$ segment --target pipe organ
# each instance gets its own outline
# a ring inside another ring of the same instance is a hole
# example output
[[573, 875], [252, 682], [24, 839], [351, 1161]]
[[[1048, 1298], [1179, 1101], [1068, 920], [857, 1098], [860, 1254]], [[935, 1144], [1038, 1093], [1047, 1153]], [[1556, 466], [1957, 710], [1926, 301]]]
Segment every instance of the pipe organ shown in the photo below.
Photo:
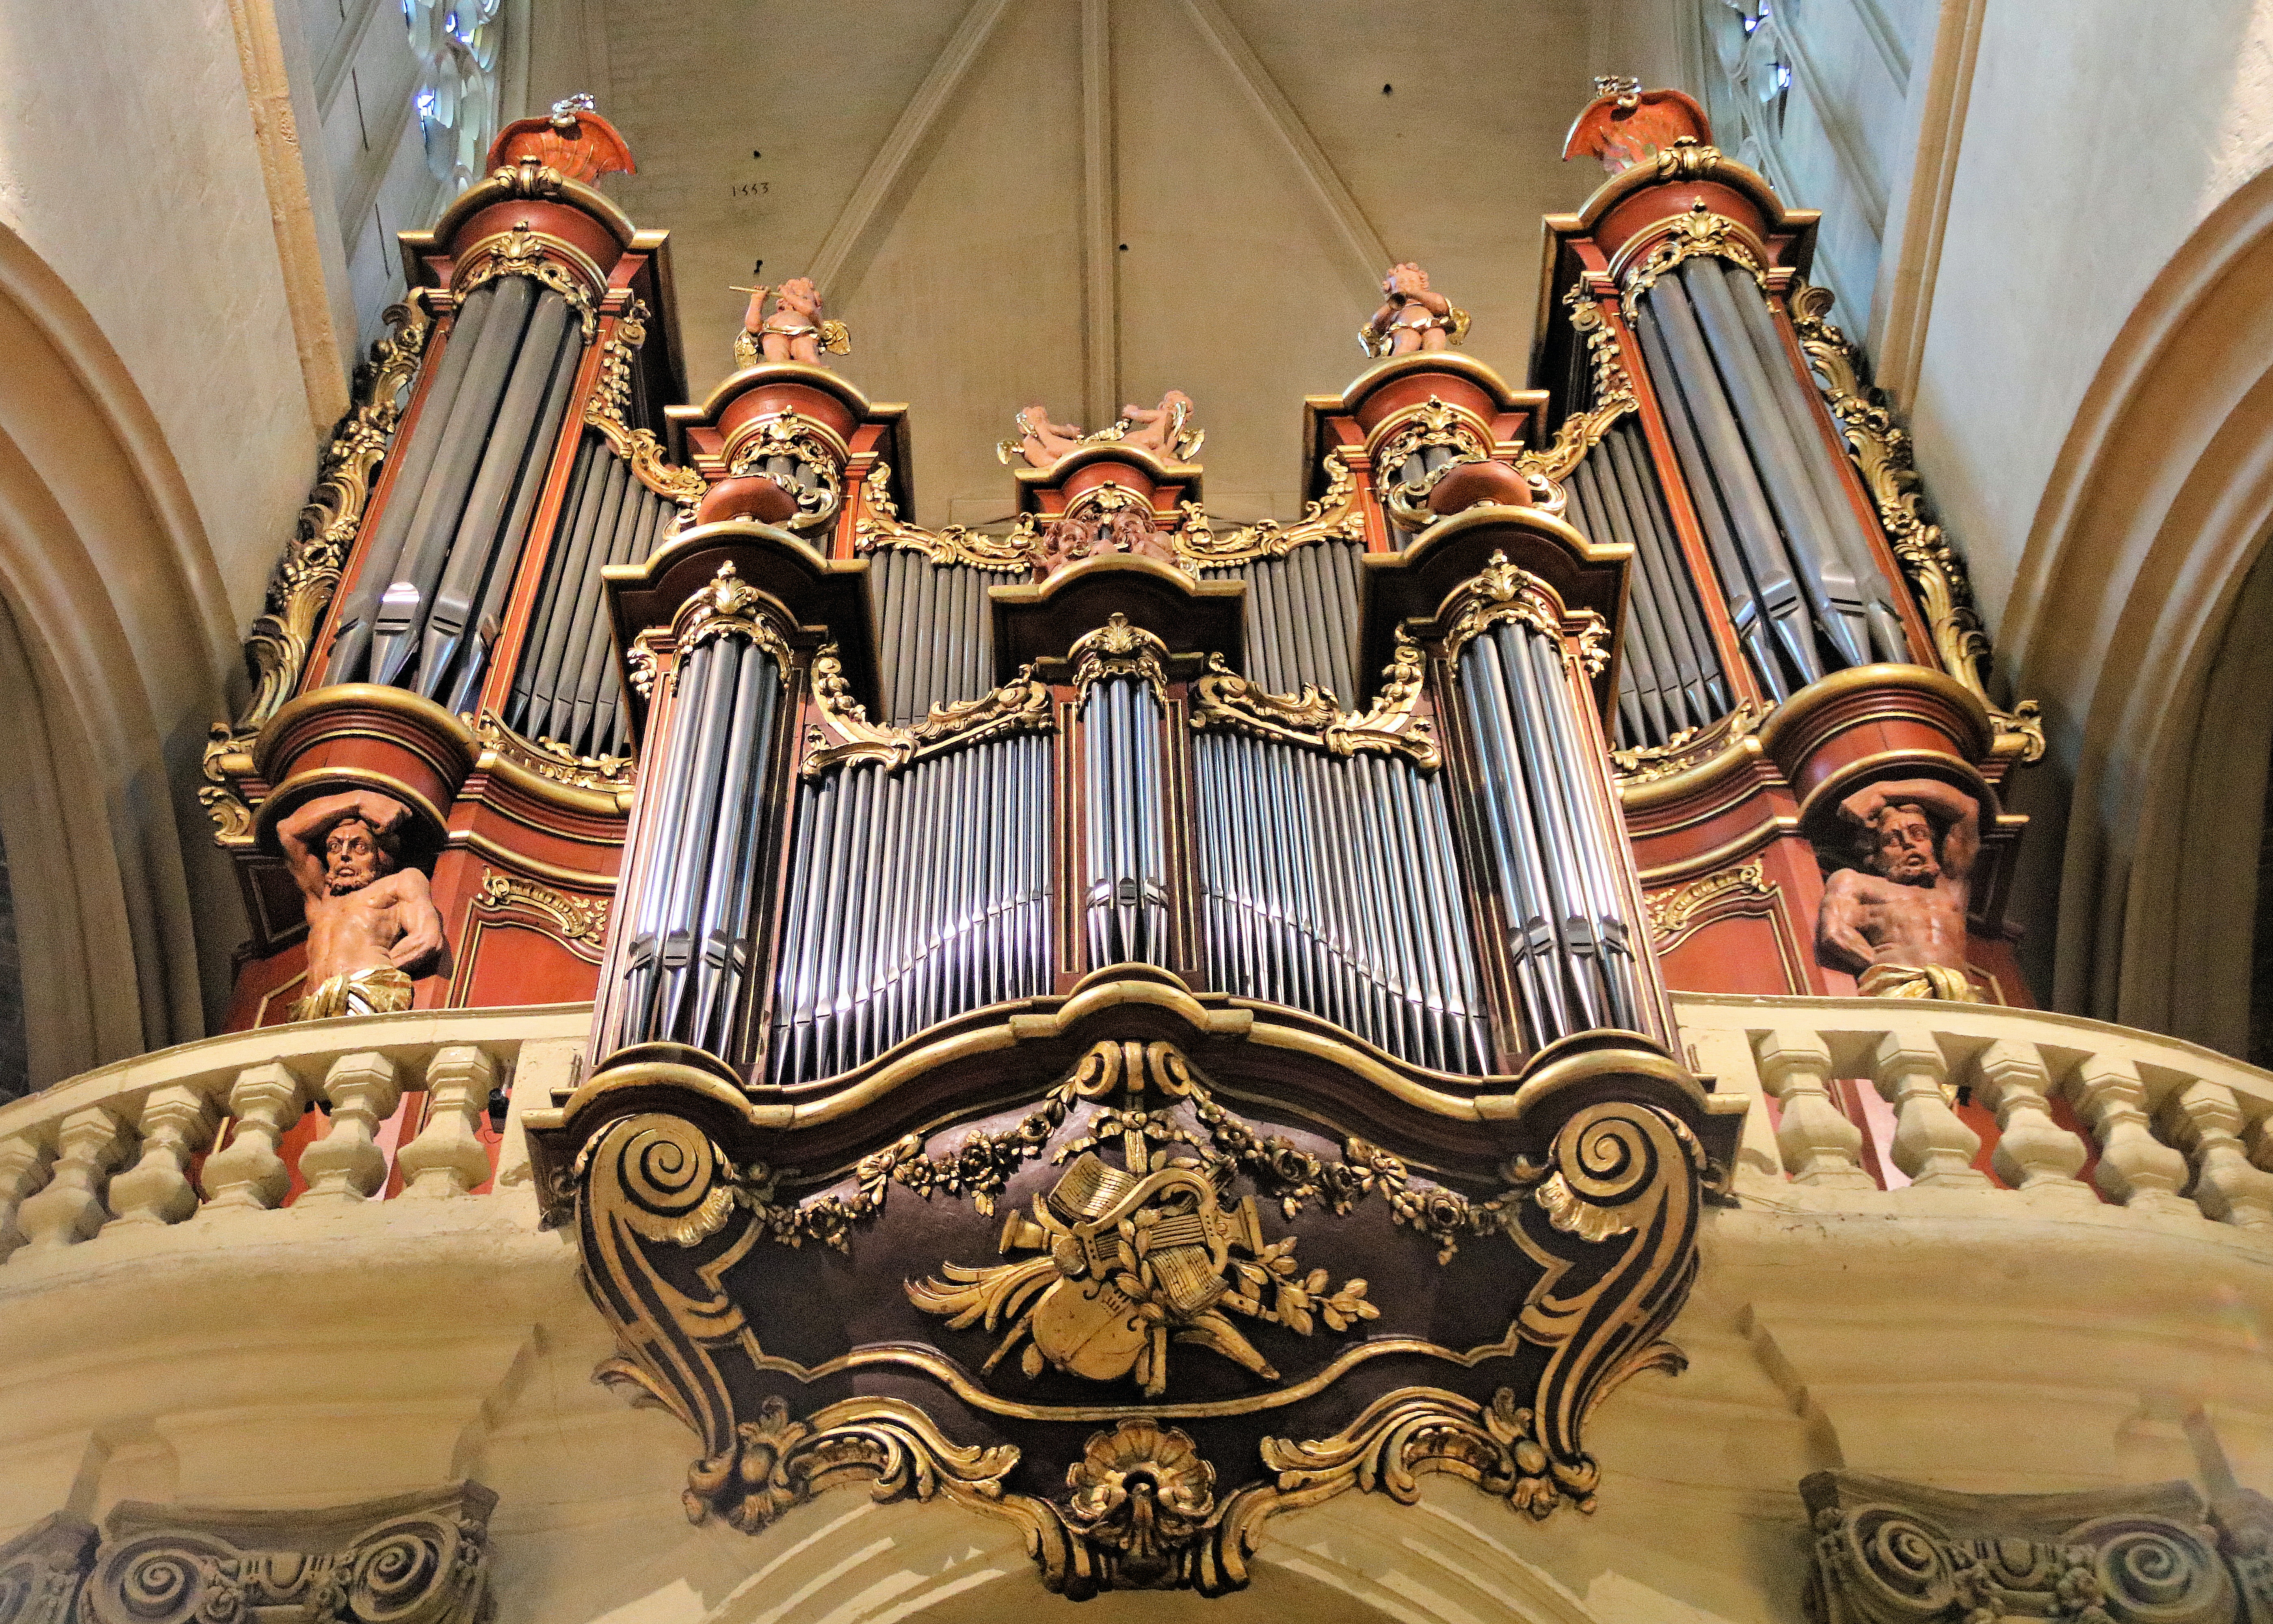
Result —
[[[687, 1503], [756, 1527], [780, 1508], [735, 1489], [739, 1441], [833, 1397], [841, 1465], [890, 1438], [1028, 1531], [1049, 1583], [1076, 1594], [1129, 1582], [1234, 1589], [1270, 1474], [1222, 1502], [1199, 1492], [1136, 1545], [1058, 1488], [1159, 1437], [1229, 1460], [1258, 1414], [1321, 1460], [1442, 1448], [1533, 1511], [1592, 1493], [1578, 1425], [1603, 1384], [1647, 1361], [1692, 1270], [1696, 1203], [1725, 1176], [1741, 1109], [1670, 1050], [1665, 989], [2021, 998], [2000, 909], [2021, 822], [1998, 803], [2006, 772], [2042, 750], [2031, 708], [1993, 706], [1958, 562], [1923, 513], [1903, 441], [1804, 275], [1815, 221], [1718, 151], [1685, 97], [1610, 88], [1571, 138], [1614, 172], [1579, 213], [1550, 219], [1533, 389], [1452, 348], [1467, 321], [1405, 266], [1384, 286], [1428, 318], [1366, 333], [1388, 356], [1305, 407], [1306, 511], [1291, 523], [1212, 523], [1184, 397], [1084, 438], [1021, 413], [1016, 522], [1002, 533], [915, 523], [904, 412], [810, 362], [760, 359], [684, 404], [664, 234], [638, 228], [580, 176], [577, 142], [615, 139], [589, 108], [556, 115], [542, 156], [500, 162], [406, 248], [417, 285], [373, 363], [251, 645], [257, 699], [208, 748], [206, 797], [255, 916], [235, 1020], [286, 1019], [306, 955], [280, 829], [333, 796], [428, 873], [451, 954], [415, 992], [421, 1006], [594, 1000], [593, 1044], [574, 1089], [525, 1111], [548, 1206], [578, 1223], [589, 1283], [626, 1350], [602, 1375], [656, 1396], [702, 1435]], [[1925, 882], [1963, 929], [1929, 966], [1902, 939], [1817, 927], [1864, 869], [1874, 819], [1968, 823]], [[870, 1367], [945, 1396], [969, 1448], [851, 1381]], [[877, 1269], [829, 1328], [793, 1309], [838, 1291], [815, 1251]], [[1373, 1259], [1338, 1295], [1291, 1261], [1295, 1242]], [[822, 355], [814, 290], [759, 335]], [[981, 1267], [920, 1252], [956, 1224], [1011, 1261]], [[910, 1194], [962, 1216], [903, 1224]]]
[[[1016, 474], [1021, 517], [1008, 535], [924, 530], [908, 519], [902, 416], [826, 370], [786, 361], [744, 368], [698, 405], [671, 406], [679, 372], [664, 233], [640, 230], [589, 187], [528, 156], [499, 168], [406, 246], [422, 282], [354, 426], [364, 449], [329, 528], [302, 538], [252, 646], [262, 697], [208, 752], [209, 797], [244, 870], [257, 925], [238, 1019], [278, 1018], [296, 932], [268, 830], [293, 802], [351, 780], [399, 789], [461, 946], [424, 1001], [597, 995], [599, 1048], [678, 1044], [749, 1085], [796, 1086], [855, 1071], [971, 1010], [1063, 993], [1106, 966], [1148, 963], [1221, 996], [1301, 1010], [1416, 1068], [1482, 1077], [1588, 1029], [1662, 1033], [1661, 987], [1842, 991], [1807, 942], [1838, 790], [1892, 763], [1939, 773], [1991, 808], [1970, 951], [1989, 996], [2018, 997], [1995, 906], [2018, 823], [1995, 812], [1994, 783], [2035, 746], [2030, 717], [1988, 705], [1961, 578], [1921, 527], [1909, 476], [1803, 274], [1814, 220], [1711, 148], [1700, 117], [1652, 92], [1658, 143], [1550, 231], [1537, 370], [1544, 389], [1520, 392], [1453, 348], [1399, 355], [1309, 407], [1312, 503], [1299, 523], [1219, 529], [1206, 519], [1200, 468], [1123, 434]], [[605, 914], [608, 961], [557, 925]]]

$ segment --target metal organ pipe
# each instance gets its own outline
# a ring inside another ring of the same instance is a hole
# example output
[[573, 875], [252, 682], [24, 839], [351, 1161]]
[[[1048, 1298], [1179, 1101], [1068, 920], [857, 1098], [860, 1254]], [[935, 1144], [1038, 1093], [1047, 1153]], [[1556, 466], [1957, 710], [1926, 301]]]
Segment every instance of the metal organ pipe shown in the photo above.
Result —
[[1598, 539], [1627, 543], [1634, 548], [1627, 622], [1622, 635], [1618, 702], [1618, 740], [1624, 747], [1661, 745], [1682, 730], [1703, 726], [1726, 714], [1731, 703], [1693, 583], [1672, 535], [1638, 424], [1624, 421], [1609, 429], [1598, 447], [1575, 468], [1568, 485], [1573, 522]]
[[734, 1029], [751, 956], [761, 847], [759, 802], [769, 768], [783, 684], [776, 660], [746, 635], [731, 630], [699, 644], [685, 660], [659, 766], [643, 793], [656, 797], [649, 826], [656, 831], [637, 879], [634, 918], [612, 966], [618, 1044], [675, 1040], [731, 1058], [740, 1035]]
[[1052, 825], [1050, 738], [1022, 734], [979, 742], [892, 772], [875, 763], [852, 763], [798, 787], [775, 995], [769, 1075], [777, 1084], [810, 1081], [858, 1067], [920, 1030], [984, 1005], [1046, 993], [1050, 988], [1048, 831]]
[[566, 299], [523, 277], [508, 275], [482, 286], [467, 297], [401, 459], [394, 490], [340, 616], [326, 674], [328, 682], [370, 681], [409, 687], [455, 710], [469, 706], [484, 672], [583, 352], [581, 329]]
[[1560, 643], [1524, 624], [1504, 621], [1474, 637], [1459, 653], [1459, 678], [1472, 736], [1477, 743], [1482, 811], [1508, 921], [1527, 1044], [1535, 1049], [1573, 1032], [1605, 1026], [1648, 1031], [1655, 1025], [1644, 996], [1620, 875], [1626, 858], [1622, 832], [1594, 792], [1587, 742], [1571, 714], [1572, 698]]
[[677, 508], [630, 475], [629, 468], [598, 433], [588, 430], [578, 453], [535, 614], [506, 708], [506, 722], [529, 737], [556, 741], [580, 755], [622, 754], [627, 745], [629, 717], [621, 701], [620, 678], [602, 603], [601, 570], [609, 564], [641, 562], [671, 534]]
[[1193, 737], [1195, 811], [1204, 972], [1214, 989], [1307, 1010], [1349, 1029], [1388, 1052], [1422, 1066], [1471, 1074], [1489, 1070], [1489, 1048], [1450, 821], [1440, 788], [1402, 759], [1333, 758], [1280, 741], [1212, 730]]

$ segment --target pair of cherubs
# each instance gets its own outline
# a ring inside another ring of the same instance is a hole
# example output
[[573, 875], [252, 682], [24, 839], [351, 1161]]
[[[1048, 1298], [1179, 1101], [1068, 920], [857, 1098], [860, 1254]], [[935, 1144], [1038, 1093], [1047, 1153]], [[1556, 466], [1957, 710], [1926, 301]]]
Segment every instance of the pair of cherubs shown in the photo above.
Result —
[[1036, 401], [1017, 413], [1014, 421], [1020, 438], [1000, 443], [997, 455], [1007, 464], [1014, 453], [1035, 468], [1048, 468], [1082, 445], [1109, 443], [1148, 452], [1166, 460], [1188, 460], [1198, 452], [1205, 431], [1187, 428], [1193, 408], [1192, 400], [1182, 391], [1168, 390], [1156, 409], [1125, 404], [1117, 423], [1094, 434], [1086, 434], [1079, 425], [1054, 423], [1044, 404]]

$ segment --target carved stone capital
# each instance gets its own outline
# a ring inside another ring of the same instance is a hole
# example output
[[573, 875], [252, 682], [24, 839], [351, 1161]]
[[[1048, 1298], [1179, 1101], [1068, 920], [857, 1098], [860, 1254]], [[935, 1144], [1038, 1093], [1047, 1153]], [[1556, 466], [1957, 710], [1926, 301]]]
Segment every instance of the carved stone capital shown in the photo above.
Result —
[[1956, 1624], [2012, 1617], [2073, 1618], [2104, 1624], [2254, 1624], [2260, 1614], [2249, 1610], [2197, 1492], [2183, 1482], [2064, 1493], [1977, 1495], [1845, 1472], [1823, 1472], [1804, 1478], [1799, 1486], [1813, 1525], [1815, 1567], [1808, 1594], [1809, 1617], [1818, 1624]]

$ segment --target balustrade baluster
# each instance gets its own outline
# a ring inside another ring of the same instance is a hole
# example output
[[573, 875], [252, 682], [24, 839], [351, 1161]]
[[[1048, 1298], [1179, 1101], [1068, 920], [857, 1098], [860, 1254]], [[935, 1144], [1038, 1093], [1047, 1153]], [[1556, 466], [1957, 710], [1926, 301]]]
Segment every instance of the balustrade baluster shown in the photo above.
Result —
[[2090, 1188], [2074, 1177], [2089, 1156], [2088, 1147], [2073, 1133], [2059, 1126], [2049, 1111], [2050, 1073], [2036, 1044], [2000, 1039], [1990, 1044], [1972, 1063], [1973, 1084], [1980, 1102], [1996, 1113], [2000, 1134], [1992, 1164], [2006, 1183], [2041, 1199], [2094, 1201]]
[[1754, 1041], [1762, 1081], [1780, 1104], [1775, 1137], [1784, 1165], [1793, 1182], [1837, 1187], [1875, 1188], [1875, 1182], [1860, 1164], [1861, 1130], [1833, 1104], [1827, 1089], [1834, 1062], [1820, 1035], [1803, 1029], [1770, 1030]]
[[394, 1062], [380, 1053], [366, 1052], [344, 1055], [332, 1065], [322, 1087], [332, 1105], [331, 1126], [323, 1138], [309, 1145], [301, 1155], [300, 1171], [308, 1186], [300, 1199], [301, 1204], [356, 1204], [377, 1192], [386, 1176], [386, 1158], [375, 1141], [375, 1128], [394, 1111], [401, 1092]]
[[280, 1063], [266, 1062], [241, 1069], [230, 1088], [227, 1107], [236, 1121], [231, 1143], [206, 1158], [200, 1180], [207, 1200], [206, 1211], [234, 1209], [267, 1209], [275, 1207], [290, 1188], [290, 1171], [277, 1150], [281, 1137], [297, 1122], [307, 1104], [306, 1091], [299, 1078]]
[[1980, 1145], [1980, 1136], [1958, 1118], [1941, 1090], [1947, 1075], [1947, 1061], [1932, 1033], [1888, 1032], [1883, 1037], [1876, 1052], [1873, 1081], [1881, 1096], [1894, 1105], [1898, 1116], [1892, 1152], [1895, 1165], [1920, 1186], [1986, 1187], [1989, 1179], [1971, 1164]]
[[94, 1105], [64, 1118], [57, 1134], [58, 1152], [52, 1177], [46, 1186], [23, 1201], [17, 1212], [17, 1224], [27, 1242], [11, 1261], [19, 1262], [34, 1254], [75, 1244], [94, 1236], [107, 1216], [101, 1186], [103, 1174], [115, 1164], [126, 1148], [123, 1119], [108, 1109]]
[[2143, 1108], [2147, 1092], [2134, 1064], [2127, 1059], [2094, 1054], [2081, 1060], [2070, 1082], [2072, 1097], [2099, 1140], [2101, 1153], [2095, 1177], [2099, 1187], [2112, 1198], [2139, 1210], [2192, 1212], [2194, 1208], [2178, 1194], [2187, 1183], [2188, 1169], [2183, 1155], [2155, 1139]]
[[396, 1158], [407, 1181], [403, 1193], [405, 1197], [445, 1198], [466, 1194], [488, 1178], [491, 1170], [487, 1148], [479, 1138], [478, 1126], [493, 1085], [496, 1067], [487, 1052], [473, 1044], [452, 1044], [439, 1048], [429, 1065], [426, 1076], [429, 1101], [426, 1122], [418, 1135]]
[[136, 1164], [113, 1177], [109, 1189], [109, 1208], [116, 1216], [104, 1230], [138, 1225], [170, 1224], [183, 1221], [197, 1210], [198, 1195], [184, 1171], [191, 1159], [209, 1142], [217, 1118], [213, 1104], [199, 1090], [187, 1085], [171, 1085], [153, 1090], [144, 1100], [139, 1124], [143, 1150]]
[[0, 1263], [4, 1261], [26, 1241], [16, 1223], [20, 1204], [26, 1196], [45, 1184], [53, 1157], [52, 1146], [29, 1131], [0, 1139]]
[[2273, 1173], [2252, 1167], [2239, 1134], [2246, 1123], [2232, 1089], [2209, 1080], [2195, 1080], [2170, 1095], [2157, 1118], [2165, 1136], [2190, 1156], [2195, 1171], [2194, 1201], [2205, 1214], [2214, 1219], [2252, 1230], [2273, 1230]]

